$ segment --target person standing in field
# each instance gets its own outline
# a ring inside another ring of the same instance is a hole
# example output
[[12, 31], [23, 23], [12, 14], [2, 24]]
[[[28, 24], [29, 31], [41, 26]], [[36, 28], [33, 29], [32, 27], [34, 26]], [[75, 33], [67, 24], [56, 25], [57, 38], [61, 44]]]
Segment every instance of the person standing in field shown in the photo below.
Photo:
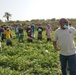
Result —
[[51, 41], [51, 36], [52, 30], [49, 24], [48, 23], [46, 30], [47, 42], [50, 41]]
[[2, 50], [2, 46], [1, 39], [1, 35], [0, 37], [0, 50]]
[[29, 42], [33, 42], [32, 31], [32, 29], [30, 25], [29, 24], [26, 30], [27, 34], [27, 41]]
[[19, 30], [18, 32], [19, 26], [17, 25], [15, 25], [15, 30], [16, 38], [20, 37], [19, 36]]
[[12, 37], [11, 31], [9, 27], [6, 27], [4, 31], [6, 41], [6, 45], [9, 46], [9, 45], [12, 46], [11, 35]]
[[72, 28], [74, 28], [70, 22], [69, 26]]
[[37, 29], [38, 33], [38, 40], [42, 40], [42, 35], [43, 29], [40, 25]]
[[62, 17], [59, 21], [60, 27], [55, 31], [53, 43], [54, 48], [58, 51], [60, 50], [60, 57], [61, 67], [62, 75], [67, 75], [68, 71], [67, 73], [67, 63], [70, 71], [70, 75], [76, 75], [76, 49], [74, 39], [74, 35], [76, 35], [76, 29], [72, 27], [70, 27], [67, 19], [63, 18]]
[[35, 36], [34, 31], [35, 33], [35, 28], [34, 24], [31, 25], [32, 31], [32, 35], [33, 39]]
[[24, 36], [23, 27], [21, 25], [18, 30], [19, 32], [19, 42], [22, 41], [20, 42], [24, 42]]
[[0, 29], [1, 41], [4, 41], [5, 38], [4, 33], [4, 27], [2, 26], [1, 25]]
[[2, 50], [2, 42], [1, 44], [2, 40], [2, 35], [0, 31], [0, 50]]

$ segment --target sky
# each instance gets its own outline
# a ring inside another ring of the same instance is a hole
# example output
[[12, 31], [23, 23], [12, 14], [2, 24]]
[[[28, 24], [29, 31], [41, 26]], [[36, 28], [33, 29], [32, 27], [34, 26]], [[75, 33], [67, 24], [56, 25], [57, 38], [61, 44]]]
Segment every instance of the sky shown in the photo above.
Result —
[[27, 20], [40, 19], [46, 19], [44, 20], [48, 19], [57, 18], [55, 19], [64, 18], [76, 18], [76, 0], [0, 0], [0, 18], [3, 22], [4, 21], [7, 19], [3, 17], [6, 11], [7, 12], [8, 12], [13, 15], [11, 16], [10, 20], [19, 20], [23, 21]]

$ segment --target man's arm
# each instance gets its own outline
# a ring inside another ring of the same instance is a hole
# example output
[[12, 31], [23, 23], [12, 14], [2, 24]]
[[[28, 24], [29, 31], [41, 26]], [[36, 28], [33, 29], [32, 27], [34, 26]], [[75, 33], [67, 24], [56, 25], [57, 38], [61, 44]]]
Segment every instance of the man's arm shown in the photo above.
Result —
[[59, 51], [60, 50], [57, 45], [57, 41], [53, 41], [53, 45], [56, 50]]

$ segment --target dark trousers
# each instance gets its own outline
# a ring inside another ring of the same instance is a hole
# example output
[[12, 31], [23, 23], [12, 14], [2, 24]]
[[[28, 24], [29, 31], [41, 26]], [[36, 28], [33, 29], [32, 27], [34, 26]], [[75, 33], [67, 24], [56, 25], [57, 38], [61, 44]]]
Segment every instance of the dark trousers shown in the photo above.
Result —
[[60, 54], [60, 59], [61, 65], [62, 75], [67, 75], [67, 63], [69, 68], [70, 74], [71, 75], [76, 75], [76, 54], [68, 56], [65, 56]]
[[27, 39], [28, 42], [33, 42], [33, 40], [31, 39]]
[[5, 38], [5, 35], [3, 33], [1, 38], [2, 42]]
[[6, 39], [6, 45], [9, 46], [9, 45], [12, 46], [12, 41], [10, 39]]
[[51, 39], [51, 38], [47, 38], [47, 42], [52, 40]]

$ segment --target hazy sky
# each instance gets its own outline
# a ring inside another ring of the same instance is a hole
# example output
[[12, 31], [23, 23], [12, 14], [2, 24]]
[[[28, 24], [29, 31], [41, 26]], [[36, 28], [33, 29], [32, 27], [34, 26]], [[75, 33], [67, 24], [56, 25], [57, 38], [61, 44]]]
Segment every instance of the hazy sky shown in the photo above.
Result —
[[12, 14], [11, 20], [24, 20], [39, 19], [44, 19], [59, 18], [63, 18], [61, 17], [68, 18], [76, 18], [76, 0], [0, 0], [0, 19], [4, 21], [6, 19], [4, 18], [3, 17], [3, 16], [5, 12], [10, 12], [8, 13]]

